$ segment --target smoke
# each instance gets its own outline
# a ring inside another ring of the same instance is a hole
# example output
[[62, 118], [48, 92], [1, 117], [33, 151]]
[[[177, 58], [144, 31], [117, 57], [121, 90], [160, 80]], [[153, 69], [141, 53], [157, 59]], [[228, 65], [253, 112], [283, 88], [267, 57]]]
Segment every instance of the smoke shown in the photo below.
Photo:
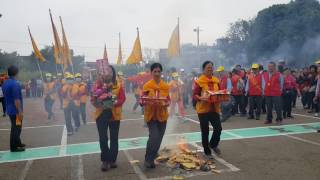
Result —
[[275, 50], [268, 56], [262, 56], [258, 58], [255, 62], [265, 65], [270, 61], [278, 62], [280, 60], [284, 60], [289, 67], [295, 67], [295, 68], [299, 67], [303, 67], [307, 66], [311, 64], [317, 59], [320, 57], [320, 51], [319, 53], [320, 45], [320, 35], [319, 35], [314, 38], [309, 38], [305, 40], [302, 46], [298, 47], [293, 44], [286, 41], [284, 42]]
[[179, 137], [171, 136], [169, 135], [177, 133], [177, 131], [178, 127], [181, 122], [177, 116], [171, 116], [168, 118], [167, 125], [165, 135], [164, 137], [161, 146], [161, 150], [164, 147], [176, 147], [176, 145], [179, 141]]

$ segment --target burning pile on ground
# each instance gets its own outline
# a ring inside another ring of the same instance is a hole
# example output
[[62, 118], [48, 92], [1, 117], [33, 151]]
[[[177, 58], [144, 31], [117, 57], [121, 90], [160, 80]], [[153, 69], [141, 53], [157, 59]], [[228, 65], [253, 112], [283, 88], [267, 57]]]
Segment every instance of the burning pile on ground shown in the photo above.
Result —
[[163, 148], [160, 152], [158, 158], [155, 160], [158, 162], [164, 164], [168, 167], [174, 169], [182, 169], [188, 171], [204, 171], [206, 172], [211, 171], [215, 173], [219, 172], [220, 171], [216, 170], [216, 166], [214, 160], [212, 159], [205, 158], [201, 153], [197, 151], [193, 151], [188, 148], [188, 144], [184, 142], [179, 142], [177, 145]]

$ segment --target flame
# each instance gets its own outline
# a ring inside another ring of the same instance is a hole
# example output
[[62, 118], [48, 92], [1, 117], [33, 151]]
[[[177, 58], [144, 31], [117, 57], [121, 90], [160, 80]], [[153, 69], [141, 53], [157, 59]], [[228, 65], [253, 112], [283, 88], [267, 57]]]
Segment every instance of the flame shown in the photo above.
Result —
[[184, 138], [181, 138], [177, 144], [178, 147], [180, 151], [184, 152], [185, 153], [190, 153], [191, 151], [188, 147], [188, 146]]

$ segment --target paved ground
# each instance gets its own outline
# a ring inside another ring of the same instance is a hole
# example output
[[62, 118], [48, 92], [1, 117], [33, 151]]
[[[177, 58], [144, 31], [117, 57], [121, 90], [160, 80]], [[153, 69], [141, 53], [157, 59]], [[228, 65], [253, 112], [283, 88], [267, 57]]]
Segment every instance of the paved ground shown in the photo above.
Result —
[[[56, 121], [48, 121], [44, 112], [41, 99], [25, 99], [25, 118], [22, 139], [27, 146], [27, 151], [23, 153], [8, 153], [9, 146], [8, 142], [10, 125], [8, 118], [0, 118], [0, 180], [13, 179], [41, 180], [46, 179], [121, 179], [126, 180], [145, 179], [172, 179], [174, 175], [180, 175], [188, 179], [247, 179], [298, 180], [302, 179], [315, 180], [320, 180], [320, 134], [314, 132], [320, 127], [320, 118], [314, 118], [299, 107], [295, 111], [295, 120], [285, 120], [285, 125], [280, 127], [275, 125], [267, 126], [263, 125], [263, 121], [249, 120], [238, 117], [233, 117], [223, 124], [223, 130], [221, 145], [222, 155], [216, 158], [217, 168], [222, 172], [218, 174], [197, 172], [187, 173], [171, 170], [164, 166], [160, 166], [154, 170], [145, 170], [142, 165], [148, 133], [140, 114], [134, 114], [130, 110], [133, 105], [133, 98], [129, 95], [124, 108], [124, 119], [121, 123], [120, 134], [120, 150], [118, 158], [118, 168], [104, 173], [100, 171], [100, 160], [97, 131], [94, 121], [90, 119], [90, 123], [81, 127], [79, 132], [71, 137], [67, 137], [64, 125], [63, 114], [55, 102]], [[164, 145], [177, 139], [183, 137], [190, 143], [189, 147], [193, 149], [201, 149], [198, 119], [193, 110], [189, 108], [186, 122], [177, 117], [170, 119], [166, 133], [168, 137], [164, 140]], [[140, 160], [139, 164], [130, 164], [129, 160]], [[88, 116], [90, 117], [91, 107], [88, 105]]]

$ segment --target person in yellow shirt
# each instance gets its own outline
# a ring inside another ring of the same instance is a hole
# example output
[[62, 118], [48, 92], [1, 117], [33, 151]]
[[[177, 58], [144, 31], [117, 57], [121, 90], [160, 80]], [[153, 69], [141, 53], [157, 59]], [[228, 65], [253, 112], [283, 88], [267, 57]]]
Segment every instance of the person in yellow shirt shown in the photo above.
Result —
[[[95, 108], [95, 113], [94, 113], [99, 136], [99, 141], [101, 153], [101, 159], [102, 163], [101, 167], [101, 171], [106, 171], [110, 168], [118, 168], [116, 163], [118, 152], [118, 137], [119, 133], [120, 123], [122, 112], [122, 106], [126, 99], [125, 94], [124, 88], [122, 87], [121, 83], [116, 80], [116, 74], [114, 68], [111, 66], [105, 67], [109, 73], [101, 74], [94, 86], [91, 95], [91, 102]], [[108, 130], [110, 135], [110, 147], [108, 141]]]
[[152, 79], [145, 83], [143, 87], [142, 94], [142, 98], [141, 96], [142, 101], [141, 103], [144, 107], [144, 120], [146, 121], [149, 131], [149, 138], [147, 144], [144, 164], [146, 168], [155, 168], [155, 164], [154, 161], [157, 155], [165, 132], [168, 116], [168, 107], [170, 103], [169, 89], [169, 85], [161, 79], [162, 67], [161, 63], [152, 63], [151, 68]]
[[[61, 91], [61, 92], [63, 99], [63, 105], [64, 113], [68, 135], [69, 136], [73, 135], [75, 130], [75, 132], [77, 132], [80, 126], [79, 108], [80, 104], [79, 87], [75, 82], [74, 84], [74, 77], [71, 73], [66, 73], [65, 77], [66, 81], [63, 85]], [[74, 130], [71, 120], [71, 116], [73, 120], [75, 125], [75, 129]]]
[[[203, 145], [205, 156], [206, 154], [208, 158], [212, 158], [211, 149], [217, 154], [221, 153], [218, 147], [220, 141], [220, 137], [222, 129], [220, 118], [220, 103], [213, 103], [209, 102], [208, 90], [215, 92], [219, 90], [219, 79], [213, 76], [213, 62], [209, 61], [203, 62], [202, 69], [203, 71], [201, 76], [195, 81], [193, 93], [193, 101], [195, 104], [195, 108], [199, 118], [201, 131], [202, 141], [202, 147]], [[209, 134], [209, 121], [214, 130], [211, 137], [210, 142], [208, 138]]]
[[179, 114], [180, 116], [184, 118], [185, 116], [185, 112], [183, 102], [183, 83], [179, 78], [179, 76], [177, 72], [173, 72], [175, 73], [172, 73], [172, 79], [169, 83], [170, 91], [171, 104], [170, 107], [170, 114], [171, 116], [175, 114], [176, 106], [176, 105], [178, 106]]
[[45, 109], [48, 114], [48, 120], [54, 119], [54, 113], [52, 111], [53, 105], [56, 97], [55, 86], [55, 82], [52, 77], [52, 74], [50, 73], [46, 73], [45, 77], [46, 77], [44, 85], [44, 105]]
[[87, 85], [82, 79], [82, 77], [80, 73], [77, 73], [75, 76], [75, 78], [76, 82], [79, 87], [80, 104], [79, 110], [80, 112], [80, 116], [83, 122], [83, 124], [87, 124], [86, 117], [86, 110], [87, 94], [88, 94], [87, 89]]

